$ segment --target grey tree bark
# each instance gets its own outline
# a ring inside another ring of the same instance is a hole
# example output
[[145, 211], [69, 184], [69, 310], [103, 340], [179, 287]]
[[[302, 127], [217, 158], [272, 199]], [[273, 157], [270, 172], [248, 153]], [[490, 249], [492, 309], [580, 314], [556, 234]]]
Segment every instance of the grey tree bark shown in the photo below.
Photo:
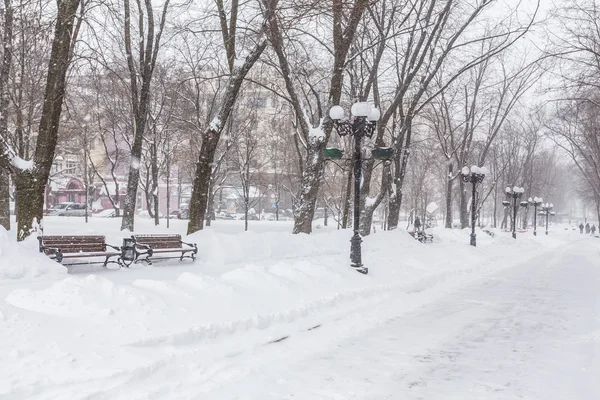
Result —
[[[4, 24], [2, 36], [3, 38], [3, 51], [2, 62], [0, 66], [0, 136], [7, 140], [8, 138], [7, 121], [8, 105], [9, 101], [8, 94], [8, 83], [11, 67], [12, 52], [13, 18], [13, 9], [11, 4], [11, 0], [4, 0]], [[3, 226], [6, 230], [10, 230], [10, 183], [9, 170], [4, 168], [0, 168], [0, 226]]]

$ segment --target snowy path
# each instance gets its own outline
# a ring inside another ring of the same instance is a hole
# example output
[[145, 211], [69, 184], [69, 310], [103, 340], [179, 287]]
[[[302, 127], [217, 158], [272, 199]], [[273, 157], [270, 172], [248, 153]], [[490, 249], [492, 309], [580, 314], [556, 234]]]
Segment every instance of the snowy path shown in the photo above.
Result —
[[[177, 343], [130, 346], [129, 351], [143, 358], [152, 353], [155, 362], [117, 374], [108, 379], [88, 380], [45, 390], [39, 398], [59, 398], [67, 393], [69, 398], [108, 399], [376, 399], [599, 399], [600, 395], [600, 262], [598, 251], [575, 242], [511, 268], [489, 275], [470, 277], [471, 281], [456, 285], [453, 291], [440, 291], [439, 285], [372, 296], [359, 305], [334, 307], [317, 315], [264, 330], [252, 330], [214, 339], [185, 338]], [[268, 342], [289, 335], [286, 339], [276, 343]]]

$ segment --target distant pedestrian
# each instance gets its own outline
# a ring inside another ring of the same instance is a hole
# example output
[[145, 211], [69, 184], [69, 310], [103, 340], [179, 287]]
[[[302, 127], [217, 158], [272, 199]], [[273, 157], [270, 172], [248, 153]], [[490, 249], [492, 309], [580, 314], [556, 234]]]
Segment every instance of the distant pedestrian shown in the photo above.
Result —
[[594, 235], [596, 231], [596, 228], [594, 224], [591, 226], [591, 234]]
[[414, 225], [415, 231], [420, 231], [421, 223], [419, 217], [416, 217], [414, 221]]
[[583, 223], [580, 223], [579, 227], [580, 233], [581, 235], [583, 232], [584, 227]]
[[590, 233], [590, 227], [589, 223], [586, 223], [585, 228], [585, 233], [588, 234]]

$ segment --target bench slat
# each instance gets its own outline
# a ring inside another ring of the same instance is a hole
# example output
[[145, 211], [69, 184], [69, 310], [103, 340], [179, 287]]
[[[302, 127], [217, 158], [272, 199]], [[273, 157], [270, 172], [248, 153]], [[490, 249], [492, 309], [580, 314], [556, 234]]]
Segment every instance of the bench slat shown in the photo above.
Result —
[[91, 252], [89, 253], [70, 253], [64, 254], [63, 258], [72, 258], [91, 257], [99, 257], [112, 256], [116, 256], [122, 254], [119, 252]]

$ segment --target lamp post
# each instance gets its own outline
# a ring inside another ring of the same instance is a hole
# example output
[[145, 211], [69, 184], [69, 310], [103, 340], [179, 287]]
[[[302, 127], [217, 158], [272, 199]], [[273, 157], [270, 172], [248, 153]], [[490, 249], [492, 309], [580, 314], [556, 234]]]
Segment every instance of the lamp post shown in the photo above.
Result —
[[534, 231], [533, 232], [534, 236], [537, 236], [537, 208], [541, 206], [542, 204], [543, 199], [542, 198], [534, 197], [532, 200], [531, 196], [528, 200], [528, 205], [533, 205], [534, 209], [534, 219], [533, 223], [534, 227]]
[[[516, 240], [516, 218], [518, 209], [517, 204], [517, 200], [521, 198], [524, 192], [524, 188], [515, 186], [511, 190], [510, 186], [506, 188], [506, 194], [507, 198], [512, 199], [513, 214], [512, 223], [512, 237]], [[518, 205], [522, 206], [526, 206], [527, 202], [523, 202]]]
[[555, 214], [552, 210], [553, 208], [553, 204], [551, 203], [546, 203], [542, 205], [542, 209], [545, 213], [545, 221], [546, 225], [545, 234], [548, 235], [548, 220], [550, 215], [554, 215]]
[[352, 105], [351, 110], [353, 117], [351, 120], [347, 120], [341, 121], [344, 116], [344, 111], [342, 107], [338, 105], [333, 106], [330, 110], [329, 115], [334, 122], [337, 133], [341, 136], [350, 135], [354, 137], [353, 167], [354, 173], [354, 198], [353, 233], [351, 240], [351, 249], [350, 254], [351, 266], [361, 273], [368, 274], [368, 268], [364, 267], [362, 263], [361, 248], [362, 239], [359, 232], [360, 214], [360, 196], [362, 169], [362, 161], [361, 154], [363, 137], [372, 137], [375, 131], [376, 123], [380, 116], [380, 111], [369, 103], [363, 102], [357, 102]]
[[469, 167], [463, 167], [461, 171], [462, 175], [462, 180], [465, 182], [471, 182], [472, 184], [471, 214], [471, 225], [472, 231], [470, 237], [470, 245], [476, 246], [476, 235], [475, 231], [476, 219], [476, 184], [482, 182], [486, 174], [490, 172], [484, 167], [479, 167], [474, 165], [469, 170]]

